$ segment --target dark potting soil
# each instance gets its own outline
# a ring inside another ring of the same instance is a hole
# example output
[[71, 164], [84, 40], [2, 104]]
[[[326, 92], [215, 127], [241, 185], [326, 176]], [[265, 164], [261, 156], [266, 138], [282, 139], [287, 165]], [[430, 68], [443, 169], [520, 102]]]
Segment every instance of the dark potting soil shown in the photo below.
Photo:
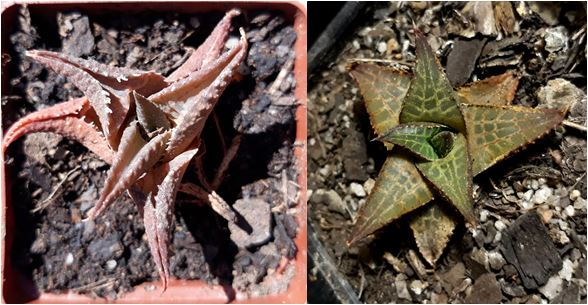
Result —
[[[232, 240], [226, 221], [206, 205], [196, 203], [186, 194], [178, 193], [170, 262], [173, 277], [181, 279], [199, 279], [209, 283], [227, 285], [252, 296], [279, 292], [287, 287], [287, 282], [276, 286], [265, 280], [287, 258], [292, 258], [297, 250], [292, 240], [296, 234], [297, 171], [292, 148], [295, 137], [295, 82], [291, 63], [294, 57], [293, 45], [296, 39], [292, 23], [278, 13], [265, 11], [245, 12], [233, 21], [232, 40], [238, 37], [237, 27], [244, 27], [250, 43], [249, 54], [240, 69], [242, 79], [231, 84], [220, 99], [214, 112], [223, 135], [222, 141], [212, 115], [203, 134], [206, 150], [204, 161], [206, 174], [211, 178], [223, 155], [223, 145], [228, 146], [238, 130], [242, 135], [241, 145], [218, 192], [230, 204], [241, 198], [258, 198], [271, 207], [252, 212], [271, 218], [270, 239], [263, 244], [241, 250]], [[97, 200], [109, 167], [81, 145], [55, 134], [40, 133], [29, 135], [11, 145], [6, 155], [7, 179], [12, 188], [9, 200], [15, 215], [15, 233], [11, 263], [32, 280], [40, 291], [57, 292], [68, 290], [97, 297], [116, 298], [140, 283], [160, 280], [147, 244], [142, 219], [132, 201], [125, 194], [93, 222], [81, 222], [82, 217]], [[198, 47], [225, 13], [217, 12], [204, 14], [140, 13], [136, 14], [86, 15], [82, 12], [45, 13], [34, 7], [22, 7], [16, 24], [10, 34], [11, 47], [1, 56], [10, 76], [9, 90], [2, 95], [3, 131], [25, 114], [82, 95], [64, 78], [24, 57], [25, 50], [40, 49], [62, 52], [114, 65], [156, 71], [166, 75], [188, 58], [187, 47]], [[184, 180], [196, 181], [194, 171], [187, 170]]]

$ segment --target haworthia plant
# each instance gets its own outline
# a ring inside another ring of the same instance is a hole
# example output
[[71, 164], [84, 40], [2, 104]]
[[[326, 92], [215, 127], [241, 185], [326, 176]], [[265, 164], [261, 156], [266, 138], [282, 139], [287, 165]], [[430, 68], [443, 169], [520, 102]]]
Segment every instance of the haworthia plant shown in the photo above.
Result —
[[350, 73], [357, 83], [365, 101], [371, 124], [378, 136], [388, 149], [388, 157], [382, 168], [367, 202], [359, 210], [356, 223], [349, 240], [350, 245], [412, 211], [410, 225], [419, 250], [428, 263], [433, 266], [442, 254], [459, 220], [451, 210], [457, 211], [468, 223], [476, 224], [472, 194], [472, 178], [519, 149], [539, 138], [561, 123], [564, 116], [563, 111], [547, 109], [537, 109], [511, 105], [518, 85], [518, 78], [509, 72], [474, 83], [455, 90], [451, 87], [443, 69], [423, 34], [415, 29], [415, 43], [417, 59], [413, 75], [402, 71], [367, 63], [352, 64]]
[[[228, 221], [235, 221], [231, 209], [214, 191], [234, 154], [226, 153], [214, 180], [216, 187], [204, 187], [210, 185], [203, 176], [202, 187], [192, 184], [190, 188], [180, 185], [184, 173], [201, 146], [201, 131], [225, 88], [238, 74], [238, 68], [246, 57], [248, 45], [244, 30], [240, 29], [241, 39], [230, 51], [222, 52], [229, 33], [232, 19], [240, 14], [239, 10], [233, 9], [228, 12], [201, 46], [193, 52], [189, 59], [170, 75], [165, 77], [155, 72], [116, 67], [59, 53], [37, 50], [27, 51], [26, 55], [69, 79], [85, 96], [34, 112], [22, 118], [11, 126], [2, 139], [2, 153], [13, 142], [27, 133], [40, 132], [54, 132], [78, 141], [111, 166], [99, 198], [88, 214], [86, 220], [97, 218], [126, 191], [138, 206], [138, 210], [142, 214], [149, 246], [165, 290], [170, 279], [168, 247], [173, 226], [174, 203], [177, 192], [181, 190], [211, 204], [216, 211], [223, 209], [229, 212], [221, 213]], [[239, 146], [234, 146], [229, 149], [235, 151]]]

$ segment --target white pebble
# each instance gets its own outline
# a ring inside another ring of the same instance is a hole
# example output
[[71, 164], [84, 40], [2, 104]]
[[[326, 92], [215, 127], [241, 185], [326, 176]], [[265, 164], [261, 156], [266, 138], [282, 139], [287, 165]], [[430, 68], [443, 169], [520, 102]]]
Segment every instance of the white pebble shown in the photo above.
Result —
[[117, 267], [117, 263], [116, 260], [111, 259], [106, 262], [106, 266], [107, 270], [113, 270]]
[[533, 190], [529, 190], [523, 194], [523, 199], [526, 201], [530, 201], [533, 195]]
[[574, 190], [570, 193], [569, 198], [571, 201], [575, 201], [576, 199], [580, 197], [581, 193], [579, 190]]
[[387, 44], [384, 42], [379, 42], [377, 46], [377, 48], [378, 52], [383, 53], [385, 53], [387, 49]]
[[539, 204], [545, 203], [547, 200], [553, 193], [552, 189], [545, 187], [536, 191], [533, 197], [533, 199], [534, 203]]
[[410, 283], [410, 288], [416, 295], [420, 295], [427, 286], [427, 284], [422, 282], [419, 280], [415, 280]]
[[581, 210], [585, 210], [586, 208], [586, 200], [583, 198], [580, 197], [576, 199], [573, 205], [575, 209]]
[[575, 210], [573, 206], [572, 205], [568, 205], [564, 210], [564, 212], [567, 216], [571, 217], [574, 216], [575, 212]]
[[69, 265], [73, 264], [74, 260], [74, 257], [72, 253], [68, 253], [65, 260], [65, 265]]
[[524, 200], [525, 201], [522, 201], [521, 205], [524, 210], [529, 210], [533, 208], [534, 206], [533, 202], [528, 201]]
[[375, 180], [371, 178], [367, 180], [366, 180], [363, 185], [364, 189], [368, 195], [369, 194], [370, 194], [375, 184]]
[[352, 182], [349, 187], [351, 193], [358, 197], [364, 197], [367, 195], [362, 185], [358, 183]]
[[497, 230], [499, 231], [503, 231], [506, 227], [506, 225], [501, 220], [497, 220], [499, 221], [496, 221], [494, 225]]
[[480, 222], [486, 222], [489, 214], [489, 211], [483, 209], [482, 211], [481, 209], [480, 216]]

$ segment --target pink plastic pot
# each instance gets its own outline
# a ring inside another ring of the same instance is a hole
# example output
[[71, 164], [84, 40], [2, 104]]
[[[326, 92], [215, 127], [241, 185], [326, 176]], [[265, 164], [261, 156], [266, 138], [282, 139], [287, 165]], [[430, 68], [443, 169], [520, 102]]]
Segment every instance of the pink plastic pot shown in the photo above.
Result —
[[[301, 103], [296, 112], [297, 128], [295, 155], [297, 159], [299, 174], [300, 195], [297, 218], [299, 229], [295, 242], [298, 250], [295, 259], [287, 263], [295, 265], [296, 274], [289, 284], [288, 290], [280, 294], [248, 299], [237, 291], [236, 295], [228, 295], [224, 287], [211, 285], [198, 281], [172, 280], [166, 292], [162, 294], [159, 282], [142, 284], [116, 301], [118, 303], [225, 303], [229, 302], [242, 303], [306, 303], [307, 241], [306, 212], [306, 140], [307, 136], [306, 121], [306, 91], [307, 67], [306, 58], [307, 20], [305, 7], [297, 2], [135, 2], [129, 1], [115, 3], [98, 1], [88, 2], [27, 2], [30, 9], [51, 13], [58, 11], [77, 10], [95, 15], [107, 12], [133, 13], [145, 10], [188, 13], [192, 12], [223, 11], [236, 7], [246, 10], [265, 9], [280, 11], [293, 22], [298, 37], [295, 46], [296, 58], [294, 70], [297, 84], [295, 95]], [[2, 265], [2, 302], [7, 303], [103, 303], [105, 299], [95, 299], [71, 292], [58, 294], [38, 292], [32, 282], [24, 277], [11, 263], [11, 248], [16, 235], [12, 210], [11, 181], [6, 179], [5, 166], [0, 166], [2, 205], [2, 249], [1, 253]], [[18, 14], [18, 4], [2, 2], [2, 37], [3, 47], [11, 44], [6, 34], [13, 28]], [[9, 76], [3, 65], [2, 78], [2, 89], [7, 90]], [[154, 285], [159, 289], [144, 289], [148, 285]], [[281, 275], [277, 271], [274, 280], [279, 281]], [[0, 160], [4, 164], [3, 156]]]

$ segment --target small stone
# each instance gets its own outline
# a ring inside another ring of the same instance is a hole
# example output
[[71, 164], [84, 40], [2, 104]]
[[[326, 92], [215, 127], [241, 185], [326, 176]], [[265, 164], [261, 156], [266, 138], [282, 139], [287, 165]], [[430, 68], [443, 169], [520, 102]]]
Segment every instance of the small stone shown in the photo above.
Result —
[[242, 216], [243, 223], [239, 222], [237, 223], [229, 222], [230, 238], [240, 248], [244, 248], [262, 245], [266, 243], [272, 236], [272, 218], [269, 204], [265, 201], [257, 198], [249, 198], [247, 199], [238, 199], [233, 205], [233, 209]]
[[539, 209], [537, 210], [540, 215], [542, 219], [543, 223], [547, 224], [552, 219], [553, 215], [553, 211], [548, 209]]
[[545, 34], [545, 50], [551, 53], [562, 50], [564, 53], [568, 48], [568, 34], [567, 29], [563, 26], [560, 26], [552, 28], [546, 29]]
[[411, 300], [411, 298], [407, 285], [406, 280], [399, 276], [404, 274], [400, 274], [396, 279], [395, 283], [397, 295], [400, 298], [407, 300]]
[[396, 272], [401, 273], [405, 273], [408, 267], [406, 263], [396, 257], [387, 251], [386, 253], [384, 253], [383, 257], [393, 268]]
[[569, 81], [561, 78], [553, 79], [547, 82], [547, 85], [539, 89], [537, 96], [539, 104], [538, 108], [562, 109], [567, 108], [572, 108], [576, 104], [581, 104], [583, 100], [585, 105], [586, 93]]
[[332, 190], [319, 189], [314, 192], [310, 198], [311, 204], [323, 204], [327, 205], [328, 209], [332, 211], [337, 212], [344, 215], [347, 213], [345, 204], [340, 196], [336, 191]]
[[533, 202], [537, 204], [542, 204], [546, 202], [547, 200], [553, 193], [552, 189], [545, 187], [536, 191], [533, 197]]
[[534, 203], [533, 202], [524, 200], [524, 201], [521, 202], [521, 207], [525, 210], [529, 210], [533, 208], [534, 207]]
[[73, 264], [74, 260], [74, 257], [72, 253], [68, 253], [65, 260], [65, 265], [69, 266], [69, 265]]
[[556, 297], [560, 292], [562, 288], [563, 282], [562, 278], [558, 276], [552, 276], [545, 285], [539, 288], [539, 290], [544, 296], [550, 300]]
[[465, 299], [465, 303], [477, 303], [498, 304], [502, 299], [502, 294], [500, 286], [496, 279], [495, 275], [490, 273], [485, 273], [478, 278], [474, 283], [469, 295], [467, 295]]
[[351, 193], [358, 197], [362, 198], [366, 196], [367, 195], [366, 192], [361, 184], [354, 182], [352, 182], [349, 187]]
[[486, 222], [489, 214], [489, 211], [482, 209], [480, 212], [480, 222]]
[[533, 179], [533, 181], [532, 179], [530, 185], [533, 190], [537, 190], [539, 187], [539, 182], [537, 180]]
[[379, 53], [385, 53], [387, 49], [387, 45], [386, 42], [379, 42], [377, 45], [377, 49]]
[[575, 248], [571, 251], [570, 256], [570, 258], [572, 261], [576, 261], [580, 259], [581, 257], [581, 253], [579, 249]]
[[395, 52], [400, 50], [400, 45], [396, 39], [392, 38], [390, 38], [387, 43], [387, 50], [390, 52]]
[[488, 253], [488, 260], [490, 267], [494, 270], [499, 271], [506, 263], [505, 259], [504, 258], [499, 252], [495, 251], [492, 251]]
[[564, 209], [565, 216], [566, 214], [569, 217], [571, 217], [575, 215], [575, 211], [574, 206], [570, 205], [568, 206]]
[[505, 294], [512, 297], [521, 297], [525, 295], [526, 295], [526, 293], [523, 287], [519, 285], [505, 281], [504, 279], [500, 279], [499, 282], [504, 293]]
[[115, 260], [109, 260], [106, 262], [106, 266], [107, 270], [111, 271], [115, 269], [117, 266], [117, 261]]
[[466, 271], [464, 263], [460, 262], [450, 268], [447, 272], [446, 272], [441, 275], [442, 283], [445, 290], [449, 293], [462, 282], [466, 277], [465, 273]]
[[574, 208], [578, 210], [586, 210], [586, 200], [583, 198], [580, 197], [576, 199], [573, 205]]
[[499, 221], [496, 221], [494, 225], [497, 230], [500, 231], [504, 231], [502, 230], [506, 229], [506, 225], [501, 220], [497, 220]]
[[366, 180], [363, 185], [364, 189], [367, 194], [370, 194], [375, 184], [375, 180], [371, 178], [367, 180]]
[[423, 291], [429, 285], [425, 282], [421, 282], [420, 280], [415, 280], [410, 283], [410, 288], [414, 293], [416, 295], [420, 295]]
[[577, 199], [581, 196], [581, 192], [578, 190], [574, 190], [570, 192], [569, 199], [572, 201], [576, 201], [576, 199]]
[[521, 198], [528, 202], [530, 201], [533, 195], [533, 190], [529, 190], [527, 191], [523, 194], [523, 198]]

